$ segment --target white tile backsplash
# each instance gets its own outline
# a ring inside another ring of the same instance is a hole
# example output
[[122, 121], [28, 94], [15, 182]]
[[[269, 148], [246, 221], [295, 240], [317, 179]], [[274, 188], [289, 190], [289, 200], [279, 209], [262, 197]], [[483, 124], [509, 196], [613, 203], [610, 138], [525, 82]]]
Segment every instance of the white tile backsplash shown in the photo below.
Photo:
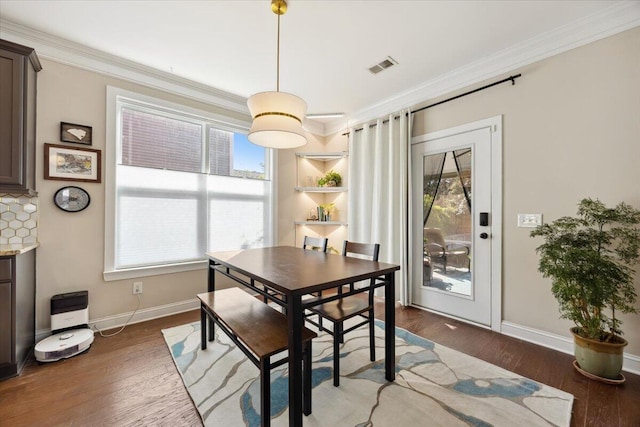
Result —
[[23, 195], [0, 193], [0, 244], [29, 243], [33, 243], [37, 242], [38, 204], [38, 197], [31, 197]]

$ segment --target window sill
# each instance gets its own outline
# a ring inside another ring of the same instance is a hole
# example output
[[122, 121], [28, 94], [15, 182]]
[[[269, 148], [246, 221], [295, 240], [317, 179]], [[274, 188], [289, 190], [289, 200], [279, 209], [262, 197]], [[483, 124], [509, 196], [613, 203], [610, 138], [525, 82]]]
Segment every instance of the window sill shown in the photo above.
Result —
[[144, 267], [117, 270], [103, 271], [103, 277], [106, 282], [134, 278], [159, 275], [182, 272], [206, 269], [208, 265], [208, 260], [199, 260], [190, 262]]

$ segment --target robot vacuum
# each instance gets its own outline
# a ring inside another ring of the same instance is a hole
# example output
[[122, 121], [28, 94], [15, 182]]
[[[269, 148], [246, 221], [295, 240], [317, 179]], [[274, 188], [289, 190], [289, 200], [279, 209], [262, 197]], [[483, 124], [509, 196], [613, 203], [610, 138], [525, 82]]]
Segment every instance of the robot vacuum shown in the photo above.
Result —
[[36, 344], [34, 351], [35, 358], [39, 362], [53, 362], [80, 354], [88, 350], [94, 339], [94, 333], [88, 326], [88, 291], [77, 292], [55, 295], [51, 299], [51, 326], [53, 335], [46, 338]]

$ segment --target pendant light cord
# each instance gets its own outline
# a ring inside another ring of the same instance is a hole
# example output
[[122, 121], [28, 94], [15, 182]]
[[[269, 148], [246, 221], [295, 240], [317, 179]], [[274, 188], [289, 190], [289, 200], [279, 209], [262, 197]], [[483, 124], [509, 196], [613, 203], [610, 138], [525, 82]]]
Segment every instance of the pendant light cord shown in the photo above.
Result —
[[280, 73], [279, 69], [280, 55], [280, 18], [281, 14], [279, 13], [278, 12], [277, 35], [277, 82], [276, 86], [277, 90], [275, 91], [279, 92], [279, 79]]

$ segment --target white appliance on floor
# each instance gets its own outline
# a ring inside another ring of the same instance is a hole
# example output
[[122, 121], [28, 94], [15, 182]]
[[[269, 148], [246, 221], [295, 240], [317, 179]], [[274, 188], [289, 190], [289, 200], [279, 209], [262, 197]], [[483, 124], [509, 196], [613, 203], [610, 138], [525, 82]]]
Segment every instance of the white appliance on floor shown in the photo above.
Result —
[[88, 350], [94, 339], [94, 333], [88, 326], [88, 290], [55, 295], [51, 298], [51, 327], [53, 335], [46, 338], [36, 344], [34, 351], [35, 358], [39, 362], [53, 362], [80, 354]]

